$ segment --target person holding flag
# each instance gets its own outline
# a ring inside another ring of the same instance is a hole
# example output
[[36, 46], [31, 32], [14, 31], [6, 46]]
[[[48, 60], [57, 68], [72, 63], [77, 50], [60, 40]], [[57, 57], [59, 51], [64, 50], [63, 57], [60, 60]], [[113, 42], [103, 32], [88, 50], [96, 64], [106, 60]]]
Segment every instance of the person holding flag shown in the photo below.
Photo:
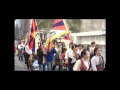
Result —
[[32, 25], [31, 28], [30, 37], [29, 35], [28, 41], [25, 47], [26, 57], [26, 61], [27, 67], [29, 70], [29, 67], [28, 60], [31, 55], [32, 58], [32, 53], [36, 52], [35, 51], [35, 40], [36, 32], [38, 32], [37, 25], [35, 19], [32, 19], [30, 20], [32, 24], [30, 25]]
[[31, 54], [32, 54], [32, 50], [29, 49], [29, 43], [28, 41], [25, 47], [25, 51], [26, 55], [25, 54], [26, 59], [25, 57], [26, 60], [27, 68], [29, 71], [30, 68], [28, 62], [28, 60]]
[[[47, 49], [46, 57], [47, 69], [47, 71], [52, 71], [53, 69], [54, 59], [54, 55], [56, 52], [56, 48], [55, 50], [54, 44], [52, 44], [52, 48], [48, 50]], [[52, 43], [53, 43], [53, 42], [52, 41]]]

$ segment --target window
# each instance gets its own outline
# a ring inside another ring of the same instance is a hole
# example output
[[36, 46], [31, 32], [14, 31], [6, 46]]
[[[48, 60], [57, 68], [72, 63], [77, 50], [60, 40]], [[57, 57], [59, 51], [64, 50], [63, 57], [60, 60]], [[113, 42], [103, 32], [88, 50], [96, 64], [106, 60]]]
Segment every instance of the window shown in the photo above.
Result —
[[103, 40], [106, 40], [106, 36], [104, 34], [102, 37]]
[[101, 38], [102, 37], [97, 35], [96, 38], [96, 43], [99, 44], [100, 44]]
[[86, 36], [85, 39], [85, 43], [88, 44], [89, 44], [89, 36]]
[[80, 36], [80, 40], [81, 42], [80, 43], [82, 44], [84, 40], [84, 39], [83, 35], [81, 38]]
[[90, 40], [91, 38], [91, 42], [94, 42], [95, 40], [95, 36], [91, 36]]
[[102, 37], [102, 41], [105, 46], [106, 43], [106, 36], [104, 34]]
[[83, 44], [85, 44], [85, 39], [86, 37], [84, 35], [83, 40]]

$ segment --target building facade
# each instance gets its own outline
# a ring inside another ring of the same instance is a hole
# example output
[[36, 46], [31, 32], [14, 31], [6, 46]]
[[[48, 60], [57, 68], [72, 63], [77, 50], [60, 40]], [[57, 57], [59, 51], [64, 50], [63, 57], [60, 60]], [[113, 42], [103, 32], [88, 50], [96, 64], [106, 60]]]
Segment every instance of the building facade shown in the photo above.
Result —
[[81, 19], [81, 23], [82, 22], [79, 28], [80, 33], [72, 33], [72, 36], [74, 40], [74, 43], [79, 44], [79, 43], [84, 44], [91, 44], [92, 41], [94, 41], [100, 45], [106, 45], [106, 20], [104, 19]]
[[93, 43], [93, 41], [97, 43], [100, 47], [103, 53], [104, 59], [106, 56], [105, 52], [106, 54], [106, 19], [81, 19], [81, 26], [80, 24], [79, 29], [80, 33], [73, 33], [71, 34], [73, 39], [74, 43], [79, 44], [83, 44], [86, 48], [86, 46], [91, 44], [92, 41]]

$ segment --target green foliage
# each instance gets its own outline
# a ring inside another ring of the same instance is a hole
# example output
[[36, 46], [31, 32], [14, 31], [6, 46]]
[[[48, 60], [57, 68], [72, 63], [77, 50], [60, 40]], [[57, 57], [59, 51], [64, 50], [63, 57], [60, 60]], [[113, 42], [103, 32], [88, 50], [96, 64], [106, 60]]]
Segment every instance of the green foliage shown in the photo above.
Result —
[[[79, 27], [81, 24], [81, 23], [80, 19], [66, 19], [66, 20], [69, 30], [73, 32], [73, 33], [81, 31], [79, 29]], [[50, 29], [51, 28], [53, 24], [55, 19], [36, 19], [38, 27], [39, 30], [44, 29]]]
[[71, 31], [74, 33], [81, 31], [79, 30], [79, 26], [81, 25], [81, 20], [79, 19], [69, 19], [65, 20], [67, 21], [70, 32]]
[[38, 27], [39, 30], [46, 28], [44, 29], [50, 29], [52, 27], [54, 20], [55, 19], [36, 19], [36, 20]]

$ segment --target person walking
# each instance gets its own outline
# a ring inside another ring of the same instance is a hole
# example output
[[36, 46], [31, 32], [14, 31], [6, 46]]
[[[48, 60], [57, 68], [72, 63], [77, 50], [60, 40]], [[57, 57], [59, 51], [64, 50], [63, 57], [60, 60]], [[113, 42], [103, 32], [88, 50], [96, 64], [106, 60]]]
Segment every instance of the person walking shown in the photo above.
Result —
[[85, 48], [81, 53], [81, 59], [77, 60], [73, 68], [73, 71], [90, 71], [90, 67], [89, 54], [87, 50]]
[[55, 70], [56, 66], [59, 66], [59, 71], [63, 70], [62, 69], [62, 51], [59, 44], [57, 44], [55, 50], [56, 48], [57, 53], [56, 51], [55, 58], [53, 68], [53, 72]]
[[44, 68], [43, 63], [43, 58], [45, 54], [44, 50], [43, 49], [43, 45], [41, 43], [39, 47], [37, 50], [38, 63], [41, 71], [43, 71]]
[[47, 50], [46, 58], [47, 68], [48, 71], [52, 71], [53, 70], [54, 58], [54, 54], [57, 52], [54, 46], [53, 46], [51, 50]]
[[[26, 61], [25, 59], [27, 66], [28, 71], [30, 68], [28, 61], [28, 60], [30, 56], [31, 55], [32, 55], [32, 50], [29, 49], [29, 42], [27, 42], [25, 48], [25, 52], [26, 56], [25, 54], [26, 59], [25, 57]], [[31, 57], [32, 57], [33, 56], [31, 56]]]
[[23, 56], [22, 53], [23, 47], [21, 42], [19, 42], [18, 49], [18, 54], [19, 60], [23, 61], [21, 60], [23, 60]]
[[104, 59], [102, 55], [101, 56], [101, 52], [100, 48], [95, 48], [94, 51], [94, 55], [91, 60], [91, 70], [94, 71], [104, 71], [105, 66], [104, 61]]

